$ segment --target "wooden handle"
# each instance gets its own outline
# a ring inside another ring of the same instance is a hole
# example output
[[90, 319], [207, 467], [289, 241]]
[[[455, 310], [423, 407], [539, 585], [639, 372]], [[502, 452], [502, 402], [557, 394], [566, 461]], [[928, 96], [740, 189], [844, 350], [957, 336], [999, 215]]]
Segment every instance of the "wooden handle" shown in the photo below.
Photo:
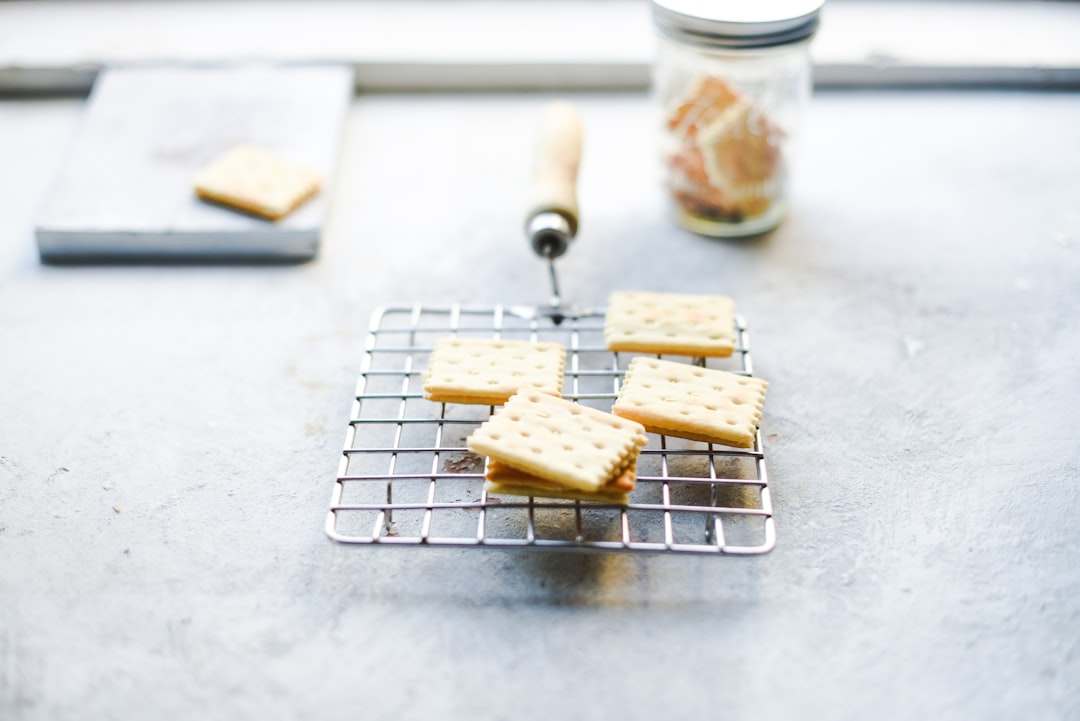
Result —
[[527, 218], [527, 224], [539, 213], [555, 212], [564, 217], [569, 224], [571, 237], [577, 232], [578, 220], [577, 183], [582, 147], [582, 123], [576, 108], [568, 102], [561, 101], [550, 104], [544, 111], [535, 153], [529, 212]]

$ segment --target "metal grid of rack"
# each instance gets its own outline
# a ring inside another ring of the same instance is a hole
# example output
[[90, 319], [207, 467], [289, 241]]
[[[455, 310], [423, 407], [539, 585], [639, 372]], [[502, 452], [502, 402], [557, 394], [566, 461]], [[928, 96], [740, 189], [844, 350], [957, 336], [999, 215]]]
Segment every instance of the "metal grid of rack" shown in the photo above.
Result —
[[[492, 407], [437, 403], [423, 399], [422, 380], [434, 341], [448, 335], [558, 342], [568, 348], [563, 397], [608, 412], [618, 393], [625, 367], [636, 354], [608, 352], [603, 339], [603, 311], [571, 313], [550, 317], [531, 308], [415, 305], [380, 308], [373, 316], [326, 524], [328, 536], [342, 543], [390, 546], [501, 548], [550, 548], [595, 551], [688, 553], [723, 555], [749, 555], [769, 552], [775, 544], [775, 528], [760, 431], [752, 449], [740, 449], [653, 434], [639, 456], [637, 484], [626, 506], [592, 502], [490, 495], [484, 489], [484, 458], [467, 450], [466, 437], [494, 412]], [[727, 359], [669, 358], [751, 376], [749, 336], [744, 319], [737, 318], [737, 350]]]

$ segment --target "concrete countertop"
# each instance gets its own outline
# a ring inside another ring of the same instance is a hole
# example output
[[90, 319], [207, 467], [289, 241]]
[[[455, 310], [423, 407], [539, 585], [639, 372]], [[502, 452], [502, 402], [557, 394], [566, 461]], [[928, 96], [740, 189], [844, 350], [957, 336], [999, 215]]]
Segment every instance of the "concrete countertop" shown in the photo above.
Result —
[[323, 252], [314, 263], [280, 267], [46, 267], [37, 262], [31, 225], [79, 116], [79, 101], [0, 102], [0, 603], [0, 718], [365, 718], [611, 718], [1054, 719], [1080, 716], [1080, 407], [1080, 135], [1080, 96], [1071, 93], [819, 93], [810, 114], [790, 220], [758, 242], [717, 242], [682, 232], [666, 221], [653, 163], [649, 106], [641, 94], [577, 95], [587, 128], [581, 191], [583, 233], [560, 267], [565, 294], [580, 304], [603, 304], [613, 288], [729, 293], [752, 324], [756, 373], [772, 382], [763, 421], [779, 541], [771, 555], [745, 559], [342, 547], [327, 540], [323, 527], [370, 312], [395, 301], [534, 302], [547, 297], [545, 270], [521, 238], [520, 220], [534, 119], [548, 95], [360, 96], [349, 119]]

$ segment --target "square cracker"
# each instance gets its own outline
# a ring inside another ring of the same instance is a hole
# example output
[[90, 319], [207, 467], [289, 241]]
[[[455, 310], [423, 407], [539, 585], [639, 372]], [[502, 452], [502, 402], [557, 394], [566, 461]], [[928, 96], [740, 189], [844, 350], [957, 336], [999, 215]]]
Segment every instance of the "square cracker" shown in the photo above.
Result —
[[560, 395], [562, 390], [566, 352], [560, 344], [507, 340], [455, 338], [440, 338], [434, 346], [427, 371], [423, 375], [424, 398], [437, 402], [496, 405], [502, 404], [521, 388], [527, 388], [553, 395]]
[[639, 422], [650, 432], [737, 447], [753, 447], [758, 429], [767, 386], [767, 381], [718, 370], [638, 356], [629, 365], [612, 412], [616, 415]]
[[640, 447], [647, 443], [644, 428], [638, 423], [557, 397], [523, 388], [466, 439], [469, 449], [494, 461], [547, 481], [552, 481], [566, 489], [594, 492], [606, 485], [635, 461]]
[[719, 296], [620, 291], [611, 294], [604, 330], [607, 346], [610, 350], [620, 351], [682, 355], [697, 357], [726, 357], [731, 355], [736, 346], [734, 302], [726, 296]]
[[322, 181], [317, 173], [281, 158], [267, 150], [251, 146], [242, 145], [233, 148], [199, 172], [194, 179], [195, 192], [199, 197], [273, 220], [281, 219], [319, 191]]
[[618, 472], [605, 484], [594, 491], [585, 491], [566, 488], [556, 482], [547, 480], [516, 469], [494, 460], [489, 462], [485, 476], [485, 489], [491, 494], [608, 502], [624, 505], [630, 500], [628, 494], [634, 489], [636, 478], [636, 455], [627, 461], [624, 469]]

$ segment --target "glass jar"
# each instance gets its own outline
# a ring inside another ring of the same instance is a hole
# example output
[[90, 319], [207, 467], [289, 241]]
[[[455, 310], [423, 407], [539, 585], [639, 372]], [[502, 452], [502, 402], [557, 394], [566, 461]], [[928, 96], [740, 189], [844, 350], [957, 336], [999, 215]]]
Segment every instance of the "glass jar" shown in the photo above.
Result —
[[808, 44], [817, 26], [823, 0], [653, 0], [653, 17], [659, 36], [652, 88], [661, 117], [661, 151], [665, 180], [677, 223], [690, 230], [708, 236], [733, 237], [758, 234], [776, 227], [786, 214], [790, 167], [801, 120], [812, 90]]

